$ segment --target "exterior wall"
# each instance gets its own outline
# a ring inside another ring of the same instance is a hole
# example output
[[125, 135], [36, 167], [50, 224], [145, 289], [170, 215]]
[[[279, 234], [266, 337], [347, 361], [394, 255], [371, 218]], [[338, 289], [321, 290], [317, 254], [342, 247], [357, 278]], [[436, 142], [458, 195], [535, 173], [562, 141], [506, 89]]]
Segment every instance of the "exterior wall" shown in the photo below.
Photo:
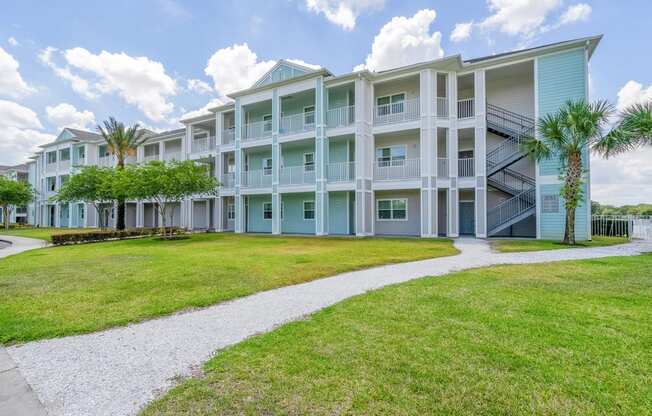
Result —
[[374, 106], [377, 98], [398, 93], [406, 93], [406, 100], [416, 99], [419, 96], [420, 90], [418, 77], [407, 77], [407, 78], [396, 80], [389, 82], [374, 84]]
[[[419, 236], [421, 231], [420, 216], [420, 195], [418, 191], [414, 190], [405, 190], [401, 191], [375, 191], [374, 208], [375, 235], [394, 235]], [[408, 212], [406, 220], [387, 220], [379, 221], [377, 218], [377, 201], [380, 199], [387, 199], [389, 198], [406, 198], [408, 205], [407, 210]]]
[[523, 115], [534, 117], [535, 109], [534, 86], [533, 71], [516, 77], [510, 76], [488, 81], [486, 88], [487, 102]]
[[420, 159], [420, 143], [418, 134], [409, 134], [407, 135], [389, 135], [375, 136], [374, 145], [374, 159], [375, 161], [376, 149], [386, 147], [398, 145], [406, 145], [406, 159]]
[[268, 202], [272, 202], [271, 195], [251, 195], [247, 197], [248, 202], [247, 205], [247, 224], [246, 231], [248, 232], [263, 233], [272, 233], [272, 219], [263, 219], [263, 203]]
[[315, 234], [315, 219], [304, 219], [303, 212], [303, 202], [308, 201], [315, 202], [315, 193], [293, 193], [289, 194], [282, 194], [281, 201], [283, 208], [283, 217], [281, 221], [281, 233], [302, 234]]
[[353, 140], [339, 140], [335, 141], [331, 140], [329, 142], [329, 148], [328, 163], [336, 163], [352, 161], [354, 160], [354, 145], [355, 145]]
[[340, 235], [351, 234], [353, 227], [353, 223], [352, 208], [354, 204], [354, 192], [329, 192], [329, 216], [329, 234]]
[[[542, 239], [559, 240], [563, 239], [565, 228], [565, 215], [564, 202], [563, 198], [559, 197], [559, 207], [558, 212], [553, 213], [543, 212], [540, 213], [540, 230]], [[584, 199], [576, 210], [575, 223], [575, 235], [577, 240], [585, 240], [589, 232], [588, 228], [590, 223], [589, 212], [586, 203], [586, 199]], [[549, 195], [559, 195], [562, 184], [548, 184], [540, 186], [540, 192], [542, 196]], [[586, 183], [582, 188], [585, 195], [587, 191]]]
[[305, 143], [305, 144], [286, 146], [281, 146], [281, 152], [282, 166], [287, 167], [300, 166], [304, 166], [304, 154], [309, 153], [315, 154], [315, 147], [314, 143]]

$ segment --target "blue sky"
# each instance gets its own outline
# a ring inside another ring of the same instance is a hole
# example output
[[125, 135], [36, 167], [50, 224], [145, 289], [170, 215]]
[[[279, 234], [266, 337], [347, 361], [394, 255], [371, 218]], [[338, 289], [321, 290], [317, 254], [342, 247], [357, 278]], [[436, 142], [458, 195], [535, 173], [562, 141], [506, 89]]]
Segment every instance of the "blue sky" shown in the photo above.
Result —
[[[184, 114], [204, 107], [210, 100], [220, 100], [229, 89], [245, 86], [279, 58], [298, 59], [326, 67], [336, 74], [349, 72], [357, 65], [366, 63], [370, 69], [458, 53], [468, 58], [601, 33], [605, 36], [591, 62], [591, 97], [607, 99], [623, 103], [652, 98], [652, 55], [641, 53], [644, 39], [650, 39], [651, 1], [620, 2], [581, 0], [506, 0], [408, 1], [378, 0], [286, 0], [248, 1], [114, 0], [110, 2], [82, 1], [51, 2], [23, 1], [3, 1], [0, 25], [0, 164], [21, 163], [35, 146], [52, 139], [63, 124], [90, 128], [111, 114], [126, 122], [140, 122], [151, 128], [167, 129], [179, 126], [178, 119]], [[624, 202], [652, 201], [652, 193], [644, 192], [652, 171], [640, 153], [607, 162], [595, 161], [594, 169], [622, 172], [620, 176], [593, 173], [594, 197], [611, 203], [615, 193]], [[469, 23], [470, 33], [451, 41], [451, 33], [459, 23]], [[621, 183], [634, 177], [642, 183], [624, 191]], [[401, 47], [408, 37], [416, 46]]]

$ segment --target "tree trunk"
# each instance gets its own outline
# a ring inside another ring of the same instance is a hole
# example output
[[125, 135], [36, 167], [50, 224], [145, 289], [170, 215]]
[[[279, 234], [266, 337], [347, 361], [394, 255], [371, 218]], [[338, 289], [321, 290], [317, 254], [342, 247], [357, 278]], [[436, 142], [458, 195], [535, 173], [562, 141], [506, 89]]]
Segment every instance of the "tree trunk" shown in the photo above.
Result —
[[[123, 230], [126, 228], [125, 219], [126, 204], [124, 200], [117, 200], [117, 206], [116, 229], [119, 230]], [[117, 170], [124, 170], [124, 157], [118, 154], [117, 161]]]
[[573, 245], [576, 243], [575, 236], [575, 217], [576, 211], [581, 195], [581, 190], [582, 162], [580, 153], [576, 153], [569, 156], [563, 192], [563, 196], [565, 200], [566, 221], [565, 232], [563, 243]]
[[10, 229], [9, 228], [9, 208], [8, 206], [4, 206], [3, 209], [4, 225], [6, 230]]

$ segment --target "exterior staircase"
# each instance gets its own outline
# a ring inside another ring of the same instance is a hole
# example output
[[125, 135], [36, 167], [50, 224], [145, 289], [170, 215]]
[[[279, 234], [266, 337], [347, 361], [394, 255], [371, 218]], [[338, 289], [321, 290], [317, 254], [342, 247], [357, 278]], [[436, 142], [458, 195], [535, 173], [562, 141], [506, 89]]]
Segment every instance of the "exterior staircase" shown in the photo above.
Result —
[[487, 153], [487, 185], [506, 193], [512, 196], [487, 212], [488, 235], [492, 236], [535, 214], [536, 210], [536, 186], [535, 179], [508, 168], [526, 156], [521, 147], [524, 140], [534, 134], [534, 119], [491, 104], [487, 103], [487, 130], [505, 138], [502, 143]]

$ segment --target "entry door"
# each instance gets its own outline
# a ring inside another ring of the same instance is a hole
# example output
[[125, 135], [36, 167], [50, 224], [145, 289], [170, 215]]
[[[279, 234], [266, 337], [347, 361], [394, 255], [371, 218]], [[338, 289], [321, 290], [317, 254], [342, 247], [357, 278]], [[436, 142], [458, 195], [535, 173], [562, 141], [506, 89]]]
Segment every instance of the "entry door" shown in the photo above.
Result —
[[459, 223], [460, 234], [471, 235], [475, 234], [475, 222], [474, 203], [473, 201], [463, 202], [461, 201], [459, 204]]

